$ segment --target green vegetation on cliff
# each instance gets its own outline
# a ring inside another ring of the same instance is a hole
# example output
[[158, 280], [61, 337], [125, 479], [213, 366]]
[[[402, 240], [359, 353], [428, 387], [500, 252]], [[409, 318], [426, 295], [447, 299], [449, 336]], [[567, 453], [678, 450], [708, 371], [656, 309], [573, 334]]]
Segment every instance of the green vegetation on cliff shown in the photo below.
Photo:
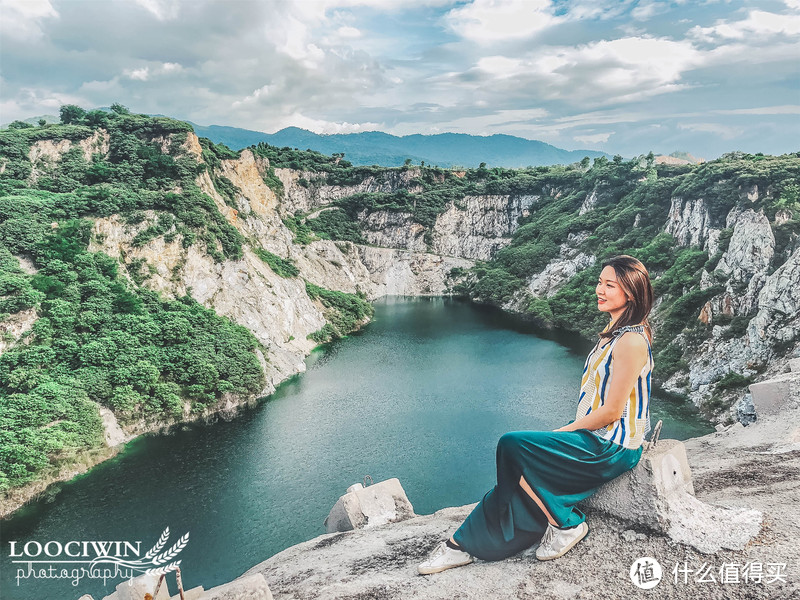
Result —
[[325, 318], [328, 322], [320, 330], [308, 335], [308, 338], [319, 343], [331, 341], [341, 338], [347, 333], [355, 329], [368, 318], [371, 318], [374, 313], [374, 307], [368, 302], [363, 294], [349, 294], [320, 287], [306, 281], [306, 290], [309, 297], [314, 300], [319, 300], [325, 308], [324, 313]]
[[[13, 127], [0, 134], [0, 321], [26, 309], [35, 309], [37, 318], [20, 343], [0, 355], [0, 491], [36, 479], [83, 450], [101, 445], [103, 429], [96, 404], [107, 406], [122, 423], [144, 419], [170, 422], [215, 403], [227, 392], [249, 398], [264, 388], [264, 376], [255, 352], [259, 344], [250, 332], [200, 305], [188, 296], [170, 301], [139, 285], [147, 276], [144, 262], [129, 261], [126, 268], [134, 282], [121, 275], [118, 261], [102, 253], [88, 251], [92, 218], [119, 216], [128, 224], [142, 223], [148, 210], [158, 216], [134, 237], [132, 246], [144, 245], [155, 237], [181, 236], [184, 248], [201, 241], [206, 252], [219, 261], [241, 257], [243, 239], [195, 183], [198, 174], [232, 155], [226, 148], [202, 142], [205, 164], [182, 150], [190, 125], [175, 120], [131, 114], [116, 104], [110, 113], [63, 106], [62, 123], [37, 127]], [[35, 274], [21, 269], [17, 255], [31, 260]], [[56, 143], [75, 142], [59, 158]], [[216, 177], [217, 188], [225, 195], [225, 182]]]

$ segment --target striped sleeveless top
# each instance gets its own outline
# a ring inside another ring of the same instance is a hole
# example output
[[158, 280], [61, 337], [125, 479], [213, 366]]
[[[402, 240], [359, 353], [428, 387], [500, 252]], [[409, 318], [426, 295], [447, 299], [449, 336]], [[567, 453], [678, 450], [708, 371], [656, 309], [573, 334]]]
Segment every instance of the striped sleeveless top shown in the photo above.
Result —
[[636, 383], [631, 391], [620, 418], [612, 423], [592, 432], [605, 439], [614, 442], [626, 448], [636, 449], [642, 444], [644, 437], [651, 429], [649, 410], [651, 391], [651, 376], [653, 365], [652, 352], [642, 324], [622, 327], [615, 332], [612, 340], [602, 347], [598, 347], [603, 339], [599, 340], [587, 358], [584, 367], [575, 421], [583, 417], [605, 403], [613, 370], [612, 349], [622, 334], [629, 331], [640, 333], [645, 337], [648, 345], [648, 361], [640, 373]]

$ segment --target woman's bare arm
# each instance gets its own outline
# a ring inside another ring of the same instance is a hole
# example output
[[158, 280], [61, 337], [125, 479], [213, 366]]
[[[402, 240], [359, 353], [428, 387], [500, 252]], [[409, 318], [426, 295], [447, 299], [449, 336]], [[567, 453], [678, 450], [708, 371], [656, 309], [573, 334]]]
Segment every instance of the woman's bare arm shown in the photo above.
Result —
[[619, 419], [628, 400], [639, 375], [649, 359], [646, 341], [637, 333], [624, 333], [616, 343], [612, 351], [613, 359], [613, 371], [609, 385], [607, 398], [604, 405], [575, 421], [555, 430], [556, 431], [572, 431], [583, 428], [591, 430], [599, 429]]

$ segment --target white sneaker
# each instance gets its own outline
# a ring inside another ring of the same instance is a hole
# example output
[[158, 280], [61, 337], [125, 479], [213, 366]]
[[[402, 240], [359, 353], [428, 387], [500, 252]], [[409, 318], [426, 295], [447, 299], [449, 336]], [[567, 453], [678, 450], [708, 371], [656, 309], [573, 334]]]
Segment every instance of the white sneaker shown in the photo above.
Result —
[[453, 549], [447, 546], [444, 540], [435, 547], [426, 560], [417, 567], [420, 574], [431, 574], [440, 572], [448, 569], [465, 565], [473, 562], [474, 558], [466, 552]]
[[550, 560], [562, 556], [587, 535], [588, 531], [588, 526], [585, 521], [576, 526], [565, 530], [555, 527], [548, 523], [548, 527], [543, 536], [539, 546], [536, 551], [536, 557], [540, 560]]

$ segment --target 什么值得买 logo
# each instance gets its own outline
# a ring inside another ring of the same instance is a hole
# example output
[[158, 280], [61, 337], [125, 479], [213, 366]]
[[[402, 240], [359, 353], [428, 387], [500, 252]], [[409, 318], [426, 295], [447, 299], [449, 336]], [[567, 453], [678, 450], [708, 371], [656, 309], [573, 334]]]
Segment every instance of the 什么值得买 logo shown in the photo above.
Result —
[[52, 540], [47, 542], [29, 541], [20, 547], [18, 541], [10, 541], [10, 557], [17, 566], [17, 586], [24, 579], [70, 579], [73, 586], [77, 586], [83, 578], [102, 579], [105, 585], [108, 579], [133, 578], [137, 572], [148, 574], [161, 575], [178, 568], [182, 560], [176, 558], [188, 543], [189, 533], [185, 533], [168, 549], [164, 550], [170, 535], [168, 526], [154, 545], [144, 556], [140, 556], [141, 542], [113, 541], [71, 541], [64, 543]]

